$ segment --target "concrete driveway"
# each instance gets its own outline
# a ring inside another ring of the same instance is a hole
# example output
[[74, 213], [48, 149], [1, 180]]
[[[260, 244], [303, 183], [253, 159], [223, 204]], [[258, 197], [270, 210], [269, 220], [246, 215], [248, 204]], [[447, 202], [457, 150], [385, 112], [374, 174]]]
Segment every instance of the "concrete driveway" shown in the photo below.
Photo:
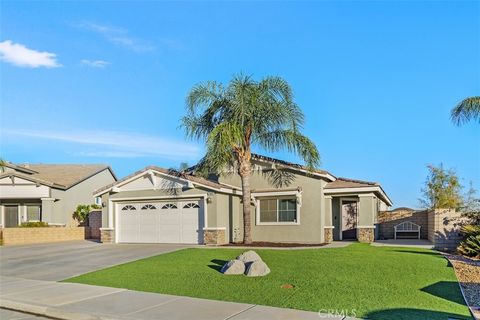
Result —
[[0, 247], [0, 276], [14, 277], [27, 279], [53, 281], [58, 281], [89, 272], [115, 265], [185, 248], [189, 245], [163, 244], [103, 244], [87, 241], [75, 241], [69, 242], [14, 246], [4, 246]]

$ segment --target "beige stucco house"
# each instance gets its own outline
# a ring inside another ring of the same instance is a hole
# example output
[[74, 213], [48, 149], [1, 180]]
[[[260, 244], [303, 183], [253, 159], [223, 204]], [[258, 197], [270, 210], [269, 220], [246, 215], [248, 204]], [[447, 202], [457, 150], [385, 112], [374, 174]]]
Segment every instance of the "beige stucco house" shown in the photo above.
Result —
[[[93, 196], [102, 198], [102, 241], [122, 243], [184, 243], [217, 244], [242, 241], [243, 231], [240, 179], [233, 167], [218, 175], [213, 175], [206, 179], [196, 176], [194, 171], [184, 174], [153, 166], [149, 166], [123, 179], [96, 190]], [[337, 177], [326, 171], [318, 170], [309, 173], [304, 166], [254, 154], [251, 182], [252, 236], [254, 242], [319, 243], [348, 239], [370, 242], [375, 240], [378, 212], [391, 206], [392, 202], [379, 184]], [[281, 186], [271, 173], [281, 171], [291, 183]]]
[[[78, 204], [91, 204], [95, 202], [92, 191], [110, 183], [116, 182], [116, 178], [110, 167], [103, 165], [57, 164], [34, 164], [16, 165], [8, 162], [3, 168], [4, 172], [0, 174], [0, 226], [5, 228], [17, 226], [24, 222], [31, 221], [42, 221], [53, 225], [57, 224], [69, 226], [77, 223], [71, 218]], [[100, 198], [96, 201], [100, 204]]]

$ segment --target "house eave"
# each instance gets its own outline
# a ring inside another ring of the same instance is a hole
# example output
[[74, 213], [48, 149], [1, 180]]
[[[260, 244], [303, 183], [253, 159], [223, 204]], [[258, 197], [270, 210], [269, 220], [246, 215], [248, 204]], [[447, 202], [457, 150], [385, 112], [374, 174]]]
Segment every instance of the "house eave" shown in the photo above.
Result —
[[200, 186], [206, 189], [212, 190], [220, 193], [224, 193], [237, 195], [241, 195], [241, 191], [235, 188], [217, 187], [212, 186], [195, 181], [190, 180], [177, 176], [162, 172], [150, 167], [147, 167], [140, 171], [136, 174], [122, 181], [118, 182], [107, 188], [102, 190], [97, 190], [93, 192], [93, 196], [96, 197], [102, 196], [104, 194], [112, 192], [121, 192], [121, 186], [122, 186], [138, 178], [146, 175], [150, 175], [154, 173], [162, 176], [166, 176], [174, 178], [193, 186]]
[[388, 206], [392, 206], [394, 204], [391, 200], [380, 186], [374, 186], [370, 187], [358, 187], [340, 188], [336, 188], [324, 189], [324, 194], [327, 195], [341, 194], [348, 193], [358, 193], [373, 192], [379, 195], [382, 199]]

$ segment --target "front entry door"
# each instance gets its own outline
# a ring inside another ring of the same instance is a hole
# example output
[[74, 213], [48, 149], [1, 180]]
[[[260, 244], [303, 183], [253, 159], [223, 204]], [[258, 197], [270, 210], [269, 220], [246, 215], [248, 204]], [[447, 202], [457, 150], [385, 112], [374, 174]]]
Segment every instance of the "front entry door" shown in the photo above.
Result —
[[353, 201], [342, 200], [342, 240], [353, 240], [357, 238], [357, 201]]
[[18, 206], [5, 206], [4, 209], [4, 216], [5, 222], [4, 220], [5, 227], [17, 227], [18, 225]]

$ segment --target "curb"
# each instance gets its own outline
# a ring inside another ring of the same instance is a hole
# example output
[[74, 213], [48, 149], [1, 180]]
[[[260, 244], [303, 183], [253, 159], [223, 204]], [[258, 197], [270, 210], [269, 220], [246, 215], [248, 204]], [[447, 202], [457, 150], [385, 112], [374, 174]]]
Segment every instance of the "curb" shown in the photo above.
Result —
[[95, 316], [90, 314], [77, 313], [73, 312], [65, 311], [58, 308], [37, 305], [29, 304], [21, 302], [2, 299], [0, 301], [0, 309], [5, 309], [45, 317], [58, 320], [112, 320], [112, 318]]

